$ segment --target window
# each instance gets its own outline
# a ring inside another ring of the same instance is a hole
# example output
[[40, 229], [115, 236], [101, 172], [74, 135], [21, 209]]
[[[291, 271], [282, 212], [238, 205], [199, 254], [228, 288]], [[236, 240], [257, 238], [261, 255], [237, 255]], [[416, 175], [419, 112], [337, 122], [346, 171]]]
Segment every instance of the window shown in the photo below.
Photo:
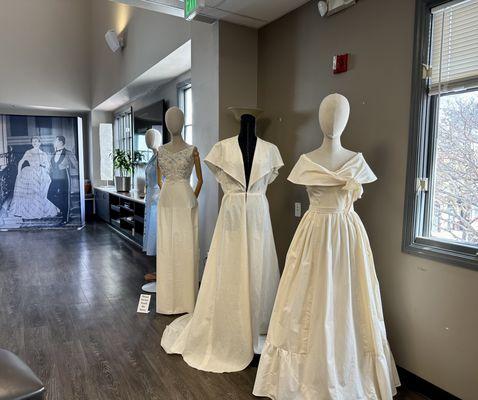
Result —
[[133, 146], [132, 137], [133, 135], [131, 127], [132, 124], [131, 119], [131, 110], [115, 115], [114, 130], [114, 149], [119, 149], [127, 152], [132, 153], [132, 144]]
[[28, 136], [29, 132], [28, 125], [28, 116], [12, 115], [8, 117], [7, 121], [9, 124], [9, 136], [13, 136], [17, 137]]
[[193, 144], [193, 116], [192, 93], [192, 88], [190, 82], [186, 82], [179, 85], [179, 103], [180, 107], [184, 113], [185, 123], [183, 131], [183, 137], [185, 141], [189, 144]]
[[48, 136], [52, 135], [53, 129], [53, 119], [50, 117], [41, 116], [37, 117], [33, 117], [35, 118], [36, 132], [38, 136]]
[[416, 46], [414, 68], [411, 129], [404, 232], [404, 251], [478, 269], [478, 0], [447, 1], [419, 0], [417, 9], [416, 30]]

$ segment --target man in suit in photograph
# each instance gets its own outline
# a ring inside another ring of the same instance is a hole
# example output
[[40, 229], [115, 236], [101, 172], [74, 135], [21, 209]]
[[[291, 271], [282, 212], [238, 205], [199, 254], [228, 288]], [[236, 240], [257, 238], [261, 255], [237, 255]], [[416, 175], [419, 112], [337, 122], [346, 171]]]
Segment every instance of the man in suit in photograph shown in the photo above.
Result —
[[48, 194], [49, 200], [57, 206], [60, 211], [62, 219], [62, 223], [65, 224], [69, 221], [71, 187], [70, 171], [78, 169], [78, 162], [73, 152], [65, 148], [66, 140], [64, 136], [56, 136], [54, 143], [55, 153], [51, 159], [50, 166], [50, 172], [51, 182]]

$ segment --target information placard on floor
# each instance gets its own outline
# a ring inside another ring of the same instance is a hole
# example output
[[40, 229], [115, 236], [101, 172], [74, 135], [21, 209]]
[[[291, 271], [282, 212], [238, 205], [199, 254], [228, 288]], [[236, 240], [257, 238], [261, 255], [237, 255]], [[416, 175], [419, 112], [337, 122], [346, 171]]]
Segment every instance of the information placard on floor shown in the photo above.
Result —
[[149, 313], [149, 306], [151, 298], [151, 295], [145, 294], [141, 294], [137, 310], [138, 313]]

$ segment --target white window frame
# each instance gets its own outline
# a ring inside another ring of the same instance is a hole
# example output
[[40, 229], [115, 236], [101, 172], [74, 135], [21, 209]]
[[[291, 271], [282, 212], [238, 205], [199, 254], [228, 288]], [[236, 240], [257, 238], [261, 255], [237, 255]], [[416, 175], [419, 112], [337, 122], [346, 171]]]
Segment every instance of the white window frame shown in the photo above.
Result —
[[[186, 92], [190, 90], [192, 94], [192, 88], [191, 81], [187, 80], [178, 84], [178, 102], [179, 108], [183, 111], [185, 118], [185, 123], [183, 128], [182, 135], [183, 139], [189, 143], [187, 144], [193, 144], [194, 140], [193, 117], [193, 110], [188, 110], [186, 103]], [[186, 135], [187, 128], [190, 128], [192, 132], [190, 140], [188, 142]], [[191, 123], [187, 123], [188, 118], [188, 113], [191, 113]]]

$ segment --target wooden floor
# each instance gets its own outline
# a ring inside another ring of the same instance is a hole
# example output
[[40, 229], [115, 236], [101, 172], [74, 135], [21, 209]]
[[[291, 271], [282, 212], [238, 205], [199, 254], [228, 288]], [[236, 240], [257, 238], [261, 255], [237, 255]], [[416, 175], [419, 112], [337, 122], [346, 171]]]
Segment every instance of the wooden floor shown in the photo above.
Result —
[[[154, 271], [154, 259], [143, 255], [136, 247], [130, 245], [103, 224], [93, 224], [79, 231], [0, 232], [0, 347], [14, 352], [29, 364], [47, 386], [46, 399], [64, 400], [83, 399], [99, 400], [126, 399], [197, 400], [222, 399], [255, 399], [251, 395], [256, 369], [251, 367], [242, 372], [230, 374], [216, 374], [201, 372], [187, 366], [180, 356], [167, 356], [159, 345], [163, 329], [174, 318], [156, 315], [153, 311], [148, 315], [137, 315], [136, 308], [144, 273]], [[402, 400], [417, 400], [421, 397], [403, 390], [397, 397]]]

